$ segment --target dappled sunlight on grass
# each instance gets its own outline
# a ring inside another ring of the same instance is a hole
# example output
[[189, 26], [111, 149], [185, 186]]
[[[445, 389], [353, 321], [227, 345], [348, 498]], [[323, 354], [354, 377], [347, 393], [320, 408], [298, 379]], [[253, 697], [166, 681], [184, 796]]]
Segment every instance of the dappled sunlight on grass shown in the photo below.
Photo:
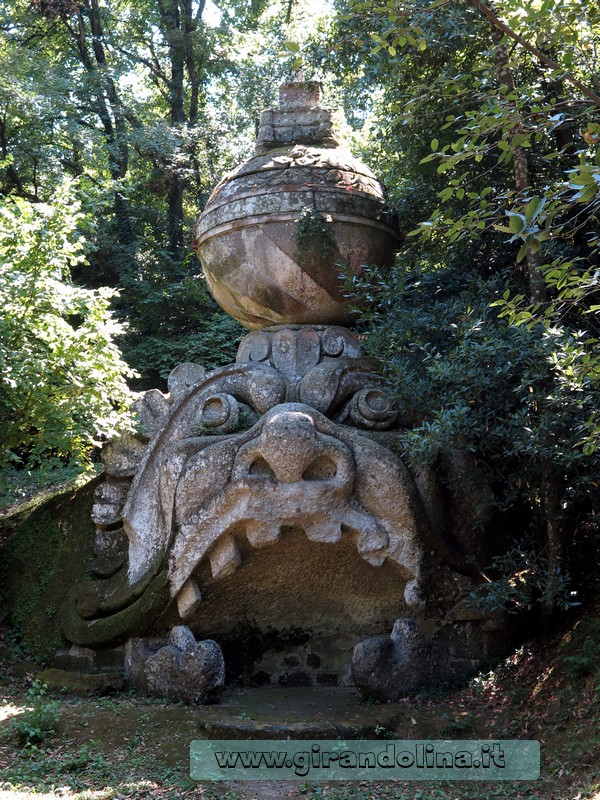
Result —
[[0, 723], [15, 717], [31, 709], [31, 707], [11, 705], [10, 703], [4, 702], [0, 707]]
[[[588, 641], [596, 641], [597, 609], [590, 609], [567, 637], [564, 632], [519, 648], [494, 670], [473, 680], [468, 687], [457, 690], [447, 688], [409, 700], [407, 713], [400, 716], [388, 733], [390, 738], [461, 739], [534, 739], [540, 741], [542, 752], [542, 772], [539, 782], [376, 782], [285, 786], [274, 781], [200, 784], [189, 780], [189, 742], [200, 735], [206, 719], [198, 709], [154, 700], [129, 692], [103, 698], [85, 698], [39, 691], [39, 712], [56, 703], [61, 720], [39, 743], [22, 748], [10, 735], [0, 737], [0, 800], [145, 800], [149, 798], [167, 800], [378, 800], [600, 800], [598, 724], [598, 678], [596, 650], [584, 650]], [[29, 708], [32, 686], [7, 670], [1, 677], [0, 715], [5, 733], [23, 720], [22, 713]]]

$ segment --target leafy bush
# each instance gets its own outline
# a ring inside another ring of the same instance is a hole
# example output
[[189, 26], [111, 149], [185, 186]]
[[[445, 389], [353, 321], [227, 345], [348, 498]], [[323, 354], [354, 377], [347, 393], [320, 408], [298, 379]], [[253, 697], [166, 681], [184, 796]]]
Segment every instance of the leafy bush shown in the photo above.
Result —
[[247, 333], [235, 320], [220, 310], [210, 295], [198, 260], [194, 254], [180, 262], [176, 262], [158, 249], [151, 253], [140, 253], [136, 257], [142, 279], [127, 281], [119, 300], [118, 313], [131, 320], [127, 334], [119, 340], [126, 360], [141, 375], [135, 386], [140, 389], [154, 388], [165, 382], [170, 372], [180, 363], [191, 362], [199, 364], [210, 370], [233, 361], [241, 335]]
[[[600, 493], [597, 481], [600, 465], [599, 452], [587, 448], [588, 428], [600, 405], [600, 382], [578, 366], [586, 362], [585, 334], [566, 326], [512, 325], [490, 304], [505, 293], [507, 281], [501, 276], [483, 278], [473, 266], [459, 265], [453, 268], [404, 268], [399, 265], [387, 276], [374, 269], [350, 281], [347, 289], [362, 310], [362, 324], [367, 331], [365, 343], [368, 354], [380, 358], [405, 425], [403, 440], [407, 456], [416, 466], [435, 464], [441, 454], [451, 449], [470, 453], [493, 489], [498, 509], [522, 508], [522, 529], [518, 533], [517, 551], [529, 554], [529, 566], [513, 567], [499, 561], [491, 566], [498, 607], [513, 599], [517, 590], [524, 607], [538, 601], [547, 608], [571, 605], [565, 574], [569, 558], [577, 546], [577, 531], [600, 511]], [[526, 586], [508, 584], [518, 571]]]
[[27, 700], [33, 704], [32, 710], [24, 712], [11, 722], [11, 731], [13, 735], [21, 745], [28, 746], [37, 744], [55, 732], [60, 720], [59, 703], [55, 701], [48, 701], [45, 697], [48, 687], [36, 679], [27, 693]]
[[570, 578], [568, 574], [564, 574], [559, 566], [551, 568], [546, 557], [533, 549], [527, 550], [517, 543], [506, 552], [493, 558], [486, 574], [495, 576], [469, 597], [472, 606], [489, 611], [504, 608], [510, 613], [515, 613], [532, 608], [534, 604], [552, 604], [563, 610], [581, 605], [577, 599], [577, 593], [570, 589]]
[[436, 270], [414, 268], [410, 272], [398, 267], [387, 278], [374, 269], [353, 282], [352, 292], [362, 305], [362, 319], [367, 328], [366, 346], [369, 353], [381, 360], [402, 412], [412, 426], [405, 438], [412, 460], [431, 464], [441, 450], [454, 446], [471, 451], [484, 459], [482, 466], [490, 470], [490, 478], [506, 477], [506, 466], [518, 459], [518, 476], [524, 489], [528, 474], [539, 470], [545, 461], [579, 472], [580, 465], [586, 473], [592, 463], [577, 446], [600, 399], [600, 386], [591, 382], [576, 383], [570, 367], [579, 354], [579, 336], [565, 327], [548, 330], [543, 326], [515, 326], [500, 317], [490, 303], [503, 294], [505, 284], [501, 277], [483, 278], [472, 268], [463, 266]]
[[52, 205], [31, 203], [19, 198], [4, 198], [0, 207], [0, 258], [3, 264], [0, 281], [3, 311], [0, 322], [0, 467], [11, 465], [37, 466], [42, 462], [87, 464], [95, 438], [112, 436], [120, 422], [120, 412], [132, 398], [124, 378], [133, 374], [122, 359], [113, 339], [123, 330], [109, 311], [109, 302], [115, 292], [108, 289], [89, 290], [72, 285], [70, 269], [86, 262], [86, 241], [81, 231], [86, 220], [81, 212], [74, 185], [65, 183], [54, 196]]

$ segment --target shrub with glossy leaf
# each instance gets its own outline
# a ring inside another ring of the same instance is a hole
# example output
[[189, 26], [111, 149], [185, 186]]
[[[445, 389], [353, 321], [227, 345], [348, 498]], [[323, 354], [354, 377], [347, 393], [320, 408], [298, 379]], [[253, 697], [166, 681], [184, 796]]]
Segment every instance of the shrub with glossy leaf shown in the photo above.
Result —
[[385, 279], [378, 271], [366, 272], [362, 279], [354, 279], [351, 291], [363, 304], [363, 321], [370, 325], [365, 347], [382, 361], [405, 418], [412, 424], [405, 435], [411, 457], [418, 462], [432, 463], [441, 450], [453, 446], [478, 454], [492, 479], [507, 478], [507, 464], [515, 465], [524, 485], [548, 463], [560, 469], [563, 474], [581, 472], [586, 474], [593, 464], [581, 447], [589, 418], [600, 401], [600, 385], [573, 367], [573, 362], [586, 357], [579, 332], [562, 327], [514, 325], [501, 318], [490, 302], [502, 295], [505, 285], [501, 277], [483, 279], [475, 268], [464, 265], [459, 268], [405, 270], [399, 266]]
[[408, 270], [399, 265], [387, 277], [374, 270], [350, 281], [349, 291], [363, 306], [363, 323], [369, 325], [365, 349], [381, 360], [406, 427], [403, 436], [405, 452], [415, 466], [436, 464], [441, 454], [454, 450], [470, 452], [494, 491], [498, 509], [520, 508], [521, 529], [513, 532], [520, 549], [529, 553], [535, 568], [515, 568], [505, 559], [490, 565], [495, 595], [487, 598], [499, 605], [512, 601], [510, 581], [518, 571], [533, 602], [558, 608], [573, 604], [565, 573], [567, 566], [577, 588], [592, 564], [574, 564], [578, 544], [584, 537], [584, 527], [594, 524], [600, 511], [600, 491], [597, 478], [600, 468], [600, 454], [586, 447], [586, 434], [600, 404], [600, 384], [593, 374], [581, 368], [587, 357], [585, 334], [565, 326], [515, 325], [501, 317], [489, 302], [504, 295], [505, 285], [500, 276], [483, 280], [472, 265], [435, 270], [415, 268]]
[[108, 309], [114, 291], [107, 289], [89, 290], [72, 285], [70, 268], [85, 262], [86, 242], [81, 230], [85, 221], [73, 185], [66, 184], [54, 195], [52, 204], [34, 204], [19, 198], [3, 198], [0, 207], [0, 296], [2, 300], [0, 323], [0, 466], [63, 463], [86, 464], [95, 438], [111, 436], [122, 421], [121, 412], [132, 399], [125, 380], [132, 372], [122, 359], [113, 338], [123, 331]]

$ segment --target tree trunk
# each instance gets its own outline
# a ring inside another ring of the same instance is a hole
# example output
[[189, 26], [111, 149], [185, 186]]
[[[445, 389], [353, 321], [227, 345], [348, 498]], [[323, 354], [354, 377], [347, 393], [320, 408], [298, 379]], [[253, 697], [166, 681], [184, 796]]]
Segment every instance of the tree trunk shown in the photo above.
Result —
[[[546, 460], [542, 463], [541, 478], [541, 502], [544, 519], [545, 534], [546, 578], [549, 589], [555, 585], [562, 572], [564, 560], [563, 512], [561, 505], [563, 494], [561, 483], [557, 470], [550, 461]], [[557, 608], [557, 597], [550, 597], [542, 604], [542, 621], [545, 623], [549, 622]]]
[[[545, 302], [546, 298], [546, 291], [544, 279], [541, 270], [541, 259], [539, 251], [534, 251], [527, 246], [526, 259], [530, 300], [535, 303]], [[509, 61], [506, 49], [502, 43], [503, 35], [499, 29], [492, 25], [491, 34], [495, 49], [495, 55], [500, 86], [506, 89], [507, 94], [514, 92], [516, 87], [513, 74], [508, 65]], [[514, 149], [513, 156], [513, 170], [516, 191], [521, 195], [525, 194], [532, 185], [529, 167], [525, 149], [519, 146]], [[518, 132], [522, 126], [517, 117], [514, 132]]]
[[[95, 110], [101, 122], [107, 147], [109, 173], [115, 186], [113, 210], [115, 217], [115, 226], [118, 244], [125, 250], [129, 250], [135, 239], [131, 222], [129, 203], [125, 194], [119, 187], [126, 177], [129, 161], [125, 112], [114, 81], [109, 72], [105, 50], [102, 42], [104, 38], [98, 0], [84, 0], [77, 10], [77, 24], [74, 28], [67, 13], [61, 13], [61, 20], [76, 45], [78, 57], [84, 67], [89, 73], [93, 73], [99, 87], [94, 96]], [[86, 22], [86, 16], [89, 22], [89, 37]]]
[[[180, 134], [185, 122], [184, 97], [184, 86], [186, 55], [184, 37], [178, 0], [159, 0], [159, 7], [164, 33], [168, 48], [170, 67], [168, 87], [169, 91], [169, 105], [170, 123]], [[183, 198], [185, 182], [178, 168], [178, 159], [173, 158], [167, 166], [168, 238], [168, 248], [173, 260], [180, 257], [183, 244]]]
[[[183, 144], [183, 127], [194, 128], [198, 120], [199, 98], [203, 60], [194, 57], [193, 36], [196, 31], [204, 9], [205, 0], [200, 1], [194, 14], [191, 0], [159, 0], [159, 8], [164, 33], [168, 48], [170, 65], [169, 90], [170, 114], [171, 125], [179, 131], [182, 145], [180, 153], [185, 155], [184, 164], [179, 165], [174, 161], [167, 166], [168, 231], [169, 250], [173, 259], [180, 259], [183, 246], [183, 199], [187, 182], [180, 169], [194, 162], [193, 146], [187, 147]], [[187, 117], [185, 105], [186, 73], [189, 84], [189, 107]]]

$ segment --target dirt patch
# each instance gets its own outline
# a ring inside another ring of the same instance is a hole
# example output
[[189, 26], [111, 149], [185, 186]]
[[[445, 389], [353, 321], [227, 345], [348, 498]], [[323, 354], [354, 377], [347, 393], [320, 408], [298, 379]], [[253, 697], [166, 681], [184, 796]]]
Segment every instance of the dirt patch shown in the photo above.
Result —
[[[600, 624], [592, 611], [552, 638], [520, 649], [496, 672], [479, 676], [468, 687], [454, 692], [449, 687], [394, 706], [361, 704], [349, 689], [328, 693], [312, 688], [286, 690], [265, 688], [230, 692], [222, 706], [196, 708], [153, 700], [128, 692], [100, 698], [79, 698], [61, 693], [47, 694], [40, 703], [58, 703], [61, 720], [50, 734], [31, 746], [17, 745], [10, 728], [32, 706], [31, 677], [19, 678], [6, 669], [1, 676], [0, 725], [0, 800], [29, 796], [86, 800], [161, 798], [191, 798], [201, 800], [267, 800], [281, 798], [316, 800], [532, 800], [597, 800], [600, 789], [600, 652]], [[189, 778], [189, 742], [210, 732], [209, 720], [273, 725], [358, 718], [365, 726], [386, 713], [388, 722], [367, 738], [412, 739], [539, 739], [542, 750], [542, 778], [535, 782], [410, 783], [406, 782], [353, 783], [249, 782], [193, 783]]]

